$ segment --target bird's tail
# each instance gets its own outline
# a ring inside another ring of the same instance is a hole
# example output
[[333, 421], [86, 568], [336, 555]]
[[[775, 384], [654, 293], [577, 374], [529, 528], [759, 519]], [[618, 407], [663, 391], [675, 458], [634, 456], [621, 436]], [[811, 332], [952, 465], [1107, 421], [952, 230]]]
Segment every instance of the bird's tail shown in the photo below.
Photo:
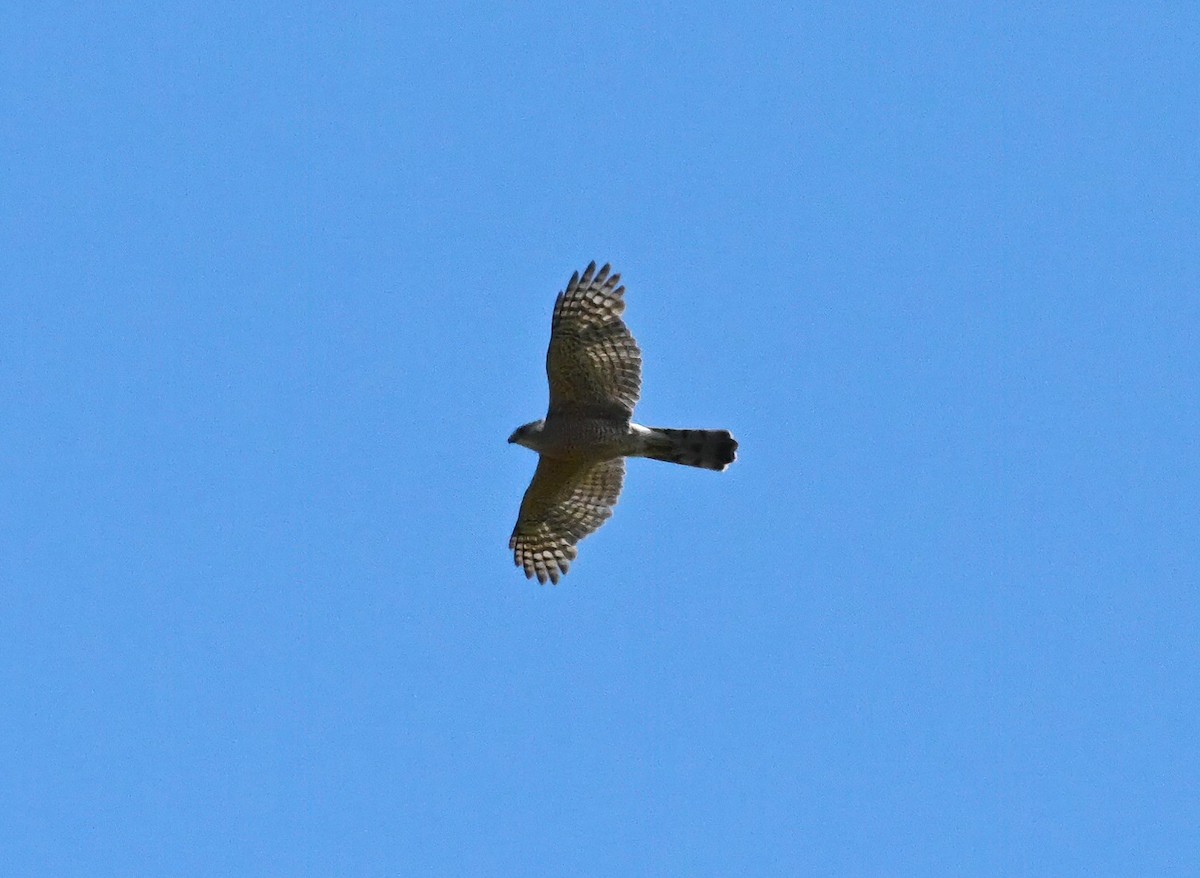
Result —
[[656, 428], [647, 428], [642, 456], [668, 462], [720, 471], [734, 461], [738, 444], [729, 431]]

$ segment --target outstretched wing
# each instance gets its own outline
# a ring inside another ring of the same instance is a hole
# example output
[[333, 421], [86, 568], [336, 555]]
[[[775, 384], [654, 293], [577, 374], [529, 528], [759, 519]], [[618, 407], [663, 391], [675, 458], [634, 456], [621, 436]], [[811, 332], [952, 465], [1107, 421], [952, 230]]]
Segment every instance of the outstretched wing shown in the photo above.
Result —
[[593, 261], [580, 277], [577, 271], [563, 292], [558, 295], [553, 312], [551, 339], [547, 355], [547, 370], [550, 392], [549, 414], [570, 412], [603, 417], [630, 418], [640, 395], [641, 375], [641, 354], [636, 342], [621, 318], [625, 303], [619, 274], [609, 274], [610, 267], [607, 263], [597, 273]]
[[510, 543], [516, 565], [523, 568], [527, 578], [535, 577], [543, 584], [548, 580], [556, 584], [577, 555], [576, 543], [602, 525], [610, 516], [622, 488], [625, 463], [620, 458], [594, 462], [575, 462], [541, 456], [532, 481], [524, 496]]

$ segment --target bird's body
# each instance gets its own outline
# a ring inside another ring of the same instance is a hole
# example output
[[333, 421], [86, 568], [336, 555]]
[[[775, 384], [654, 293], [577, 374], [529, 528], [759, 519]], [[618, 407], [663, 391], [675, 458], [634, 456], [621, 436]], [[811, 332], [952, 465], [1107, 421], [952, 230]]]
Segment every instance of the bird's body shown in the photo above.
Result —
[[551, 414], [547, 418], [521, 427], [513, 442], [545, 455], [562, 459], [579, 459], [600, 460], [628, 455], [636, 440], [633, 425], [627, 422], [622, 424], [596, 417], [571, 417]]
[[577, 272], [555, 302], [547, 361], [550, 403], [546, 418], [523, 425], [508, 440], [540, 453], [538, 468], [524, 498], [510, 543], [516, 563], [530, 578], [557, 583], [577, 554], [576, 543], [608, 519], [622, 487], [625, 457], [637, 456], [721, 471], [736, 458], [737, 443], [727, 430], [684, 430], [644, 427], [631, 421], [640, 393], [641, 353], [620, 316], [625, 305], [618, 274], [610, 275], [608, 264], [597, 273], [592, 262], [581, 277]]
[[550, 457], [577, 460], [599, 460], [620, 457], [643, 457], [720, 471], [735, 459], [736, 442], [726, 430], [683, 430], [647, 427], [631, 422], [619, 426], [601, 418], [567, 418], [551, 416], [525, 425], [514, 434], [513, 442]]

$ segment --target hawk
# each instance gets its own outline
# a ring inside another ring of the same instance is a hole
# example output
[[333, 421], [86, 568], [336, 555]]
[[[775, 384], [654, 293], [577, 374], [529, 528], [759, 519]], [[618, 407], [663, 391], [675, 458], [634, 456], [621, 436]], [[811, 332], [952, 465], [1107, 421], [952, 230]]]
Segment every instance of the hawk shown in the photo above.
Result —
[[651, 428], [631, 422], [641, 385], [641, 352], [621, 316], [625, 306], [619, 274], [611, 274], [607, 263], [597, 272], [593, 261], [581, 275], [577, 271], [555, 301], [546, 365], [549, 387], [549, 404], [546, 418], [520, 426], [507, 440], [539, 452], [539, 465], [525, 494], [509, 546], [526, 577], [557, 584], [577, 555], [576, 543], [600, 527], [611, 515], [623, 485], [624, 457], [644, 457], [721, 472], [735, 459], [738, 444], [728, 431]]

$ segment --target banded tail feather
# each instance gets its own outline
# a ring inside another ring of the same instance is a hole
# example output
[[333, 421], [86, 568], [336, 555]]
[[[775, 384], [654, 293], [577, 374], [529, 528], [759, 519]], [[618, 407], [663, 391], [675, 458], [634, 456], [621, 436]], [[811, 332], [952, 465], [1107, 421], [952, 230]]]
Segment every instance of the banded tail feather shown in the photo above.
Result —
[[668, 428], [648, 428], [643, 456], [657, 460], [719, 471], [723, 470], [735, 460], [738, 444], [729, 431], [722, 430], [672, 429]]

